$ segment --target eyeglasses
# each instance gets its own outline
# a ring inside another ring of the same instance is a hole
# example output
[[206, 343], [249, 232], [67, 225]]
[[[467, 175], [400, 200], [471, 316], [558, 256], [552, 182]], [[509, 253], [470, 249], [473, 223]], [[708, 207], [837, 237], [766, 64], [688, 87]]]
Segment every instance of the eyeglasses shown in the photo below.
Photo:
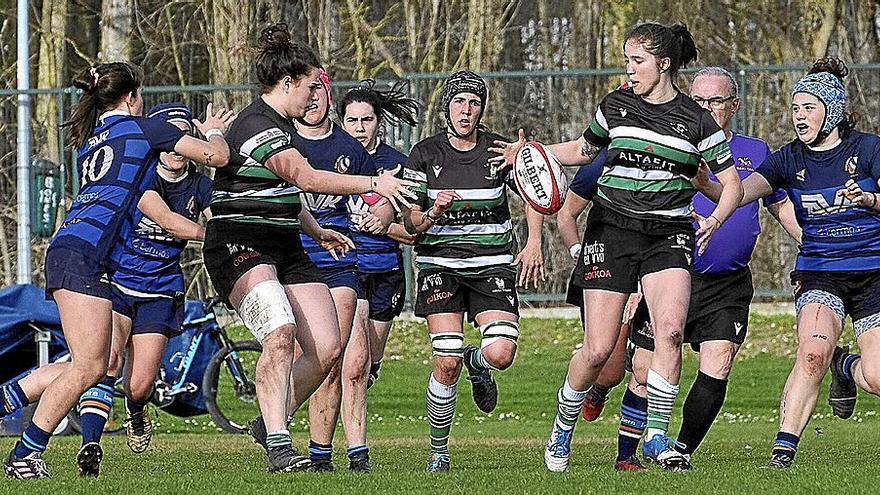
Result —
[[708, 105], [708, 107], [714, 109], [718, 109], [722, 107], [727, 102], [735, 99], [736, 97], [731, 95], [727, 97], [722, 97], [718, 96], [709, 98], [695, 97], [691, 98], [699, 105], [704, 107]]

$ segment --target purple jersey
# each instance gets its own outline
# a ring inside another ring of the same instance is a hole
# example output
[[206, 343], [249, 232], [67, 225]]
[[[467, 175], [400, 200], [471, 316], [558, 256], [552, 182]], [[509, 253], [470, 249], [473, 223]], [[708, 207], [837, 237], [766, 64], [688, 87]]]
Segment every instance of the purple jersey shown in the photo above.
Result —
[[[698, 273], [719, 274], [745, 268], [750, 261], [758, 236], [761, 231], [758, 215], [759, 204], [755, 201], [736, 210], [714, 234], [705, 252], [701, 255], [696, 255], [694, 261], [694, 270]], [[736, 169], [741, 180], [749, 177], [771, 152], [764, 141], [734, 133], [729, 143]], [[713, 212], [717, 205], [700, 192], [693, 197], [693, 209], [701, 216], [707, 217]], [[783, 200], [787, 197], [784, 190], [780, 189], [763, 199], [765, 207]], [[710, 171], [710, 180], [717, 181]]]

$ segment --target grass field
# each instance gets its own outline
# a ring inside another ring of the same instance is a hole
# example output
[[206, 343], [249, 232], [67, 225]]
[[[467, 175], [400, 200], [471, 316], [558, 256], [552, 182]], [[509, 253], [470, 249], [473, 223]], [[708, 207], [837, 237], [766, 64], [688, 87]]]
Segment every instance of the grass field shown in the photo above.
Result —
[[[561, 381], [570, 355], [582, 336], [575, 320], [525, 320], [519, 355], [513, 369], [499, 376], [500, 398], [495, 414], [481, 415], [472, 404], [468, 382], [462, 380], [451, 444], [453, 473], [430, 476], [423, 472], [427, 454], [427, 428], [424, 409], [425, 384], [428, 376], [429, 348], [422, 323], [404, 322], [396, 325], [380, 381], [371, 391], [369, 435], [374, 472], [366, 477], [348, 474], [341, 428], [337, 431], [336, 473], [266, 474], [264, 455], [247, 437], [218, 433], [206, 416], [187, 421], [163, 415], [151, 450], [139, 456], [129, 452], [122, 436], [105, 437], [106, 456], [100, 479], [78, 479], [73, 460], [80, 441], [70, 437], [53, 439], [46, 457], [54, 479], [29, 485], [9, 481], [0, 484], [0, 492], [26, 492], [127, 493], [321, 493], [556, 493], [645, 492], [736, 493], [766, 491], [777, 493], [877, 493], [880, 477], [874, 464], [880, 442], [880, 401], [862, 394], [855, 417], [844, 422], [833, 417], [826, 403], [828, 389], [824, 386], [817, 411], [802, 440], [795, 468], [784, 472], [765, 468], [778, 420], [778, 399], [794, 350], [793, 317], [784, 315], [753, 317], [749, 339], [734, 368], [727, 402], [714, 428], [694, 458], [695, 470], [688, 473], [667, 473], [655, 468], [646, 473], [616, 473], [612, 467], [616, 444], [617, 415], [622, 386], [615, 389], [604, 415], [594, 424], [579, 423], [576, 431], [570, 472], [560, 476], [546, 472], [540, 452], [555, 410], [555, 392]], [[300, 413], [292, 429], [295, 445], [305, 448], [307, 436]], [[686, 354], [683, 390], [693, 381], [695, 361], [689, 349]], [[14, 439], [3, 439], [3, 448], [8, 450]]]

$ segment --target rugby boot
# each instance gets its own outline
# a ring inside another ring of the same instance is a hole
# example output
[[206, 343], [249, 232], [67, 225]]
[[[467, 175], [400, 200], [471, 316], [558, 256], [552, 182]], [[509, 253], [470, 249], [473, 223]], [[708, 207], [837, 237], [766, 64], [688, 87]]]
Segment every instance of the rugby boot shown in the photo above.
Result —
[[476, 370], [471, 368], [468, 364], [469, 360], [468, 355], [478, 351], [478, 348], [474, 346], [466, 346], [464, 352], [464, 362], [468, 372], [467, 380], [471, 381], [473, 399], [478, 409], [485, 413], [490, 413], [496, 408], [498, 394], [497, 385], [489, 370]]
[[89, 442], [81, 447], [77, 455], [76, 460], [79, 470], [80, 476], [89, 477], [98, 477], [103, 456], [103, 451], [101, 446], [96, 442]]
[[351, 472], [363, 474], [371, 472], [371, 466], [369, 458], [369, 453], [366, 451], [353, 455], [350, 459], [349, 468]]
[[310, 468], [312, 463], [308, 456], [303, 455], [290, 445], [286, 445], [279, 447], [275, 447], [268, 449], [267, 458], [267, 471], [271, 473], [284, 472], [297, 472], [304, 471]]
[[615, 470], [620, 471], [639, 472], [648, 470], [647, 469], [635, 454], [628, 458], [623, 460], [616, 461], [614, 466]]
[[857, 387], [855, 381], [851, 378], [847, 378], [844, 372], [844, 361], [849, 352], [849, 346], [843, 347], [837, 346], [834, 351], [830, 367], [832, 378], [830, 388], [828, 401], [834, 415], [842, 419], [847, 419], [853, 415], [855, 409], [857, 398]]
[[782, 453], [773, 453], [769, 462], [768, 463], [768, 467], [782, 469], [790, 468], [793, 463], [793, 457], [789, 455]]
[[124, 423], [126, 428], [127, 444], [131, 451], [135, 453], [143, 453], [149, 446], [152, 438], [153, 428], [149, 414], [148, 409], [145, 407], [143, 411], [134, 413], [128, 416]]
[[450, 460], [448, 454], [444, 454], [432, 453], [428, 461], [426, 472], [434, 473], [450, 472]]
[[563, 472], [567, 470], [571, 451], [571, 442], [573, 434], [573, 429], [569, 430], [564, 430], [557, 425], [554, 420], [554, 425], [550, 437], [545, 445], [544, 454], [545, 465], [550, 472]]
[[314, 472], [331, 472], [335, 471], [335, 469], [331, 459], [327, 458], [328, 459], [311, 459], [311, 466], [310, 470]]
[[37, 479], [50, 477], [47, 465], [43, 459], [41, 452], [33, 452], [22, 458], [16, 457], [13, 450], [8, 456], [4, 464], [4, 470], [7, 478], [20, 479]]
[[262, 416], [259, 416], [247, 424], [247, 432], [253, 439], [255, 443], [262, 447], [264, 451], [268, 452], [268, 447], [267, 440], [268, 434], [265, 423]]
[[679, 452], [675, 449], [676, 442], [665, 435], [655, 435], [650, 440], [643, 442], [643, 454], [646, 459], [657, 464], [665, 470], [680, 472], [681, 471], [688, 471], [692, 469], [689, 459], [686, 455]]
[[584, 421], [591, 422], [596, 420], [600, 415], [608, 398], [606, 393], [604, 397], [597, 393], [594, 385], [588, 392], [582, 407], [582, 417]]

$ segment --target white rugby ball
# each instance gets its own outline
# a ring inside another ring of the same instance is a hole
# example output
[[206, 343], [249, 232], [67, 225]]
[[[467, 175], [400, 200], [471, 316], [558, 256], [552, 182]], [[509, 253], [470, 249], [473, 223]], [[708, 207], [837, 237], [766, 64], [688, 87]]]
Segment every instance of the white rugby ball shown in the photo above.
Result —
[[516, 184], [522, 196], [534, 210], [545, 215], [555, 214], [562, 206], [568, 189], [568, 179], [559, 160], [546, 148], [540, 143], [536, 141], [529, 141], [521, 149], [518, 154], [513, 168], [513, 172]]

